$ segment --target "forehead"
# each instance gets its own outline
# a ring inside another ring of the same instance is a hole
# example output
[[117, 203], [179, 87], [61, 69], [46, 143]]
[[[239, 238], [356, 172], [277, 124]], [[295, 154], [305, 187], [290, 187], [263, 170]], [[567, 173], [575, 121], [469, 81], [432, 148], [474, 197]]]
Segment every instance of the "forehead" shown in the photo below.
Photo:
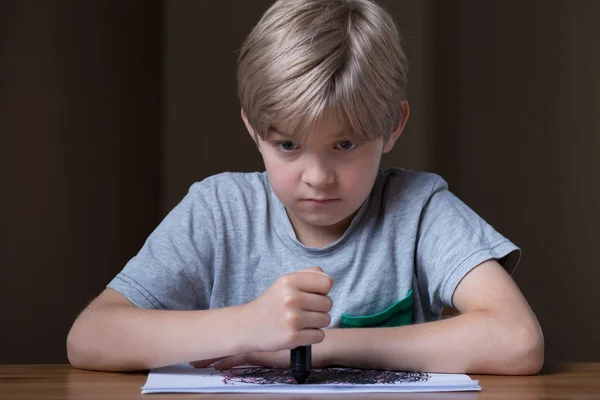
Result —
[[301, 123], [286, 123], [272, 125], [269, 131], [269, 135], [277, 135], [296, 140], [308, 140], [320, 138], [338, 138], [344, 136], [344, 129], [337, 119], [330, 113], [325, 113], [317, 119], [311, 127], [303, 127]]

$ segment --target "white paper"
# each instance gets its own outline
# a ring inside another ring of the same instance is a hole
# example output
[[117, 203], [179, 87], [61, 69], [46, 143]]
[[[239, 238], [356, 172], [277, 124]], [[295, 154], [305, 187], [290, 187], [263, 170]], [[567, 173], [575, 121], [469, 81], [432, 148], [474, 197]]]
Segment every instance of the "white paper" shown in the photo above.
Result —
[[478, 382], [463, 374], [410, 373], [342, 368], [314, 369], [306, 382], [302, 384], [296, 384], [289, 370], [275, 370], [252, 366], [237, 367], [230, 370], [218, 371], [213, 368], [197, 369], [186, 363], [151, 370], [145, 384], [142, 388], [142, 394], [151, 393], [173, 393], [177, 392], [188, 393], [327, 393], [406, 392], [481, 391]]

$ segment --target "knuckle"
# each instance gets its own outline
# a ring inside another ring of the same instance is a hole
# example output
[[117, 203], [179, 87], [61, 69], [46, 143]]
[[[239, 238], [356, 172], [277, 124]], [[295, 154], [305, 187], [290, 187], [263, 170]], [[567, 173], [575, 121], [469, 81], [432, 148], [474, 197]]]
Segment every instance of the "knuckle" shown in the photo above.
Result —
[[298, 305], [299, 300], [298, 300], [297, 296], [291, 293], [288, 293], [284, 295], [283, 300], [283, 306], [286, 308], [296, 308]]
[[279, 280], [281, 285], [284, 286], [290, 286], [291, 284], [291, 276], [289, 275], [283, 275]]
[[284, 345], [287, 347], [295, 347], [299, 340], [299, 334], [295, 331], [290, 331], [285, 335], [284, 340]]
[[298, 281], [297, 273], [292, 273], [290, 274], [285, 275], [282, 277], [283, 281], [283, 285], [290, 288], [296, 288]]
[[284, 314], [284, 322], [286, 326], [294, 328], [297, 328], [300, 322], [300, 317], [298, 313], [297, 312], [289, 311]]

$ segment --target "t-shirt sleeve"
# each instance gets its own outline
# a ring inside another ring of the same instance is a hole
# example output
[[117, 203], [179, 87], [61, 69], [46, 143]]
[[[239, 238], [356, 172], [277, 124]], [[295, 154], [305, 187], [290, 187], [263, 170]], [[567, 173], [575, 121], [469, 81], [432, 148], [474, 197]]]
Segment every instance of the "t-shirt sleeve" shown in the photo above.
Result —
[[199, 188], [199, 184], [195, 184], [181, 201], [161, 222], [148, 238], [138, 253], [124, 267], [107, 286], [120, 293], [138, 307], [143, 308], [174, 310], [195, 310], [208, 308], [213, 278], [212, 268], [215, 254], [215, 224], [210, 208], [204, 199]]
[[458, 284], [467, 273], [486, 260], [497, 259], [509, 274], [513, 273], [520, 259], [520, 249], [499, 233], [452, 193], [448, 189], [447, 183], [440, 177], [434, 185], [431, 195], [421, 214], [417, 241], [416, 262], [416, 272], [420, 291], [424, 305], [434, 315], [440, 313], [444, 306], [453, 306], [452, 297]]

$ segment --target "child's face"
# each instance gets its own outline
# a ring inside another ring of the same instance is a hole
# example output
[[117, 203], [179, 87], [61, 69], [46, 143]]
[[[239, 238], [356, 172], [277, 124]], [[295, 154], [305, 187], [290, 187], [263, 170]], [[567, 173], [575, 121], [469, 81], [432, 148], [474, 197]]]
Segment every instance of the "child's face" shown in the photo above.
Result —
[[[340, 236], [348, 226], [352, 218], [369, 194], [374, 184], [382, 153], [390, 151], [400, 132], [385, 143], [382, 138], [359, 144], [354, 143], [340, 135], [340, 128], [336, 120], [325, 115], [301, 144], [291, 139], [283, 132], [273, 130], [265, 140], [258, 138], [258, 147], [262, 155], [271, 185], [275, 193], [285, 206], [295, 229], [312, 228], [335, 229]], [[243, 114], [242, 115], [251, 134], [252, 130]]]

